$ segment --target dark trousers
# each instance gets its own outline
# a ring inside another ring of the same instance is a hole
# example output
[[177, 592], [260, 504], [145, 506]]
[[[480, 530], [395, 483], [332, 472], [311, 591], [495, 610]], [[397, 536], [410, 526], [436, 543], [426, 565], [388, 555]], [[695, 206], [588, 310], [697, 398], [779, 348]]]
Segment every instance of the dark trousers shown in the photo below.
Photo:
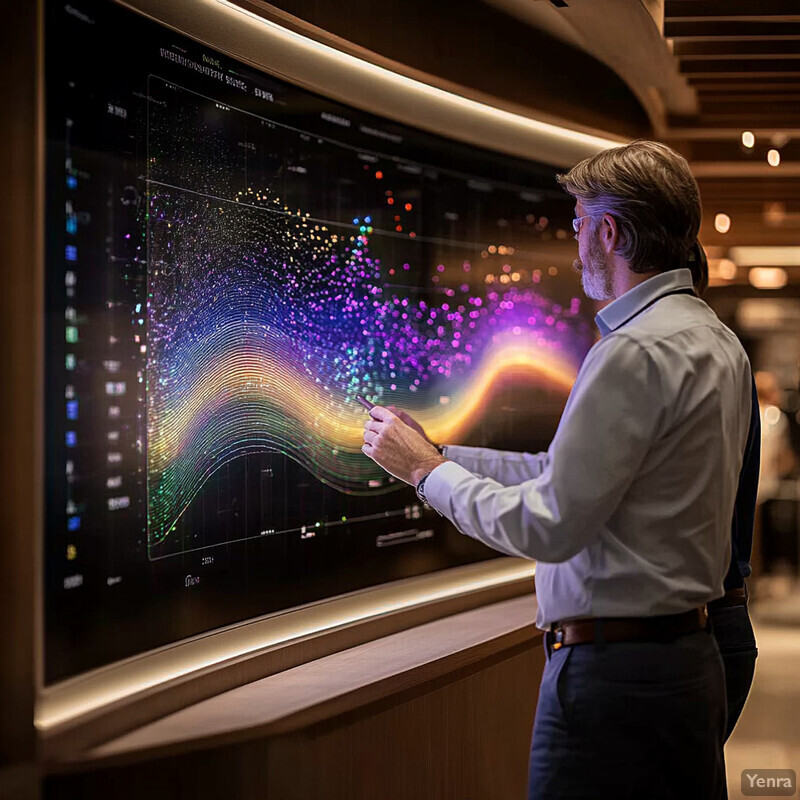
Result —
[[633, 642], [573, 645], [553, 651], [546, 645], [546, 662], [537, 706], [529, 768], [529, 800], [553, 800], [557, 798], [610, 800], [716, 800], [726, 797], [723, 739], [726, 725], [725, 683], [722, 660], [714, 637], [707, 631], [698, 631], [667, 642]]
[[726, 741], [732, 732], [741, 713], [750, 690], [754, 675], [757, 651], [754, 633], [746, 604], [709, 610], [709, 616], [711, 629], [718, 644], [724, 667], [727, 699], [727, 725], [724, 737]]

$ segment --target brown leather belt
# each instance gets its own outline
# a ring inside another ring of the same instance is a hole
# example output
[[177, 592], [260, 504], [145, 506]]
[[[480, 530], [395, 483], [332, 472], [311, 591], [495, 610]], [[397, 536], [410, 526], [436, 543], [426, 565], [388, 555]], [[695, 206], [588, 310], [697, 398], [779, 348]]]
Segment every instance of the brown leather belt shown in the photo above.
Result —
[[660, 641], [668, 641], [685, 634], [704, 629], [707, 624], [707, 615], [704, 608], [697, 608], [679, 614], [648, 617], [626, 618], [593, 618], [565, 621], [552, 624], [544, 640], [556, 651], [562, 647], [585, 643], [616, 642], [641, 640]]
[[728, 590], [723, 597], [717, 599], [712, 601], [707, 604], [707, 610], [712, 611], [721, 608], [736, 606], [747, 605], [748, 601], [748, 593], [745, 585], [742, 587]]

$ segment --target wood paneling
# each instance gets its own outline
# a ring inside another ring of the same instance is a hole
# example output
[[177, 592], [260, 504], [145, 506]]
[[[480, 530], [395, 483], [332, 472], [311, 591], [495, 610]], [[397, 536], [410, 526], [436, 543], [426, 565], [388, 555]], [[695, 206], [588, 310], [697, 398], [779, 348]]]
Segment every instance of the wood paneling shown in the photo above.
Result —
[[27, 766], [37, 757], [33, 715], [36, 679], [34, 647], [38, 546], [41, 532], [39, 475], [40, 415], [39, 353], [41, 316], [40, 203], [38, 183], [40, 147], [37, 126], [38, 102], [38, 2], [27, 2], [5, 17], [2, 27], [2, 80], [0, 84], [0, 106], [4, 109], [0, 138], [6, 184], [2, 197], [2, 233], [0, 243], [4, 280], [0, 297], [3, 350], [2, 437], [3, 466], [1, 475], [2, 555], [0, 559], [0, 753], [0, 782], [17, 785], [22, 794], [35, 795], [35, 784], [25, 785], [33, 773]]
[[300, 800], [489, 800], [525, 797], [530, 736], [543, 661], [541, 646], [530, 646], [501, 660], [484, 664], [480, 670], [423, 688], [417, 695], [396, 698], [294, 733], [138, 765], [69, 776], [53, 776], [47, 781], [44, 796], [50, 800], [142, 800]]
[[787, 19], [789, 21], [800, 21], [800, 14], [796, 0], [762, 0], [758, 3], [751, 0], [665, 0], [665, 16], [672, 18], [699, 19], [715, 19], [724, 20], [734, 17], [742, 19], [765, 20]]
[[728, 37], [745, 39], [752, 37], [785, 36], [800, 36], [800, 21], [739, 19], [719, 19], [713, 20], [665, 18], [663, 34], [667, 37], [682, 40], [690, 40], [698, 38], [709, 39]]
[[715, 60], [693, 58], [681, 59], [680, 66], [681, 72], [696, 78], [723, 73], [732, 77], [747, 76], [755, 74], [773, 77], [786, 76], [794, 76], [800, 73], [800, 60], [792, 58], [759, 58], [747, 59], [731, 58]]
[[800, 56], [800, 41], [796, 38], [783, 36], [779, 38], [737, 40], [731, 39], [711, 38], [701, 40], [697, 39], [675, 42], [673, 48], [674, 55], [682, 57], [705, 58], [753, 58], [761, 56], [768, 56], [773, 59], [785, 55]]
[[371, 641], [239, 687], [190, 706], [90, 750], [64, 756], [57, 762], [70, 768], [76, 764], [138, 760], [291, 731], [419, 687], [503, 652], [541, 638], [534, 626], [536, 605], [533, 594], [457, 614]]

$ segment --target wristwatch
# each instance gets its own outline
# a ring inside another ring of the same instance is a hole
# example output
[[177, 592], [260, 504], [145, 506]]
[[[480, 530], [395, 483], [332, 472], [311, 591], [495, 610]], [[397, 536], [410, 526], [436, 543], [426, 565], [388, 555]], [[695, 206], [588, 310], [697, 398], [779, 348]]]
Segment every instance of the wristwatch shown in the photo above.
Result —
[[427, 500], [425, 493], [425, 483], [427, 479], [431, 473], [428, 473], [420, 480], [416, 487], [416, 491], [417, 495], [422, 502], [425, 507], [431, 510], [431, 507]]
[[[428, 473], [420, 480], [416, 487], [416, 491], [417, 495], [422, 502], [425, 508], [431, 510], [435, 510], [428, 502], [425, 493], [425, 482], [431, 473]], [[446, 445], [434, 445], [440, 454], [446, 457]]]

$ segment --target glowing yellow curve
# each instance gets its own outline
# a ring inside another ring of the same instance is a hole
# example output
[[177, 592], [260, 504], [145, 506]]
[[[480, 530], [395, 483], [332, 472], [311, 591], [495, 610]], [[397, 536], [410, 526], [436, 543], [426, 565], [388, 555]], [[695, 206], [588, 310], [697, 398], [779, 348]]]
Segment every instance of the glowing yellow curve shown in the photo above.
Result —
[[[267, 399], [290, 419], [289, 424], [313, 429], [318, 437], [345, 451], [355, 452], [361, 449], [365, 416], [361, 407], [346, 403], [297, 373], [289, 373], [263, 353], [237, 353], [216, 361], [205, 374], [202, 382], [180, 408], [170, 412], [158, 409], [151, 417], [150, 470], [158, 470], [175, 458], [187, 444], [200, 417], [208, 419], [231, 401], [256, 403]], [[568, 393], [575, 379], [575, 368], [566, 361], [532, 344], [505, 343], [487, 354], [479, 368], [448, 405], [429, 410], [410, 410], [433, 441], [456, 442], [477, 421], [482, 411], [485, 398], [493, 383], [508, 369], [521, 369], [542, 377], [548, 385]]]
[[414, 416], [425, 429], [429, 437], [435, 442], [457, 442], [475, 423], [482, 413], [486, 396], [494, 382], [507, 370], [520, 369], [542, 377], [548, 385], [568, 393], [574, 382], [577, 373], [572, 365], [549, 354], [542, 353], [541, 349], [517, 344], [509, 344], [494, 352], [485, 360], [471, 381], [457, 397], [445, 406], [440, 406], [431, 411], [420, 412]]

